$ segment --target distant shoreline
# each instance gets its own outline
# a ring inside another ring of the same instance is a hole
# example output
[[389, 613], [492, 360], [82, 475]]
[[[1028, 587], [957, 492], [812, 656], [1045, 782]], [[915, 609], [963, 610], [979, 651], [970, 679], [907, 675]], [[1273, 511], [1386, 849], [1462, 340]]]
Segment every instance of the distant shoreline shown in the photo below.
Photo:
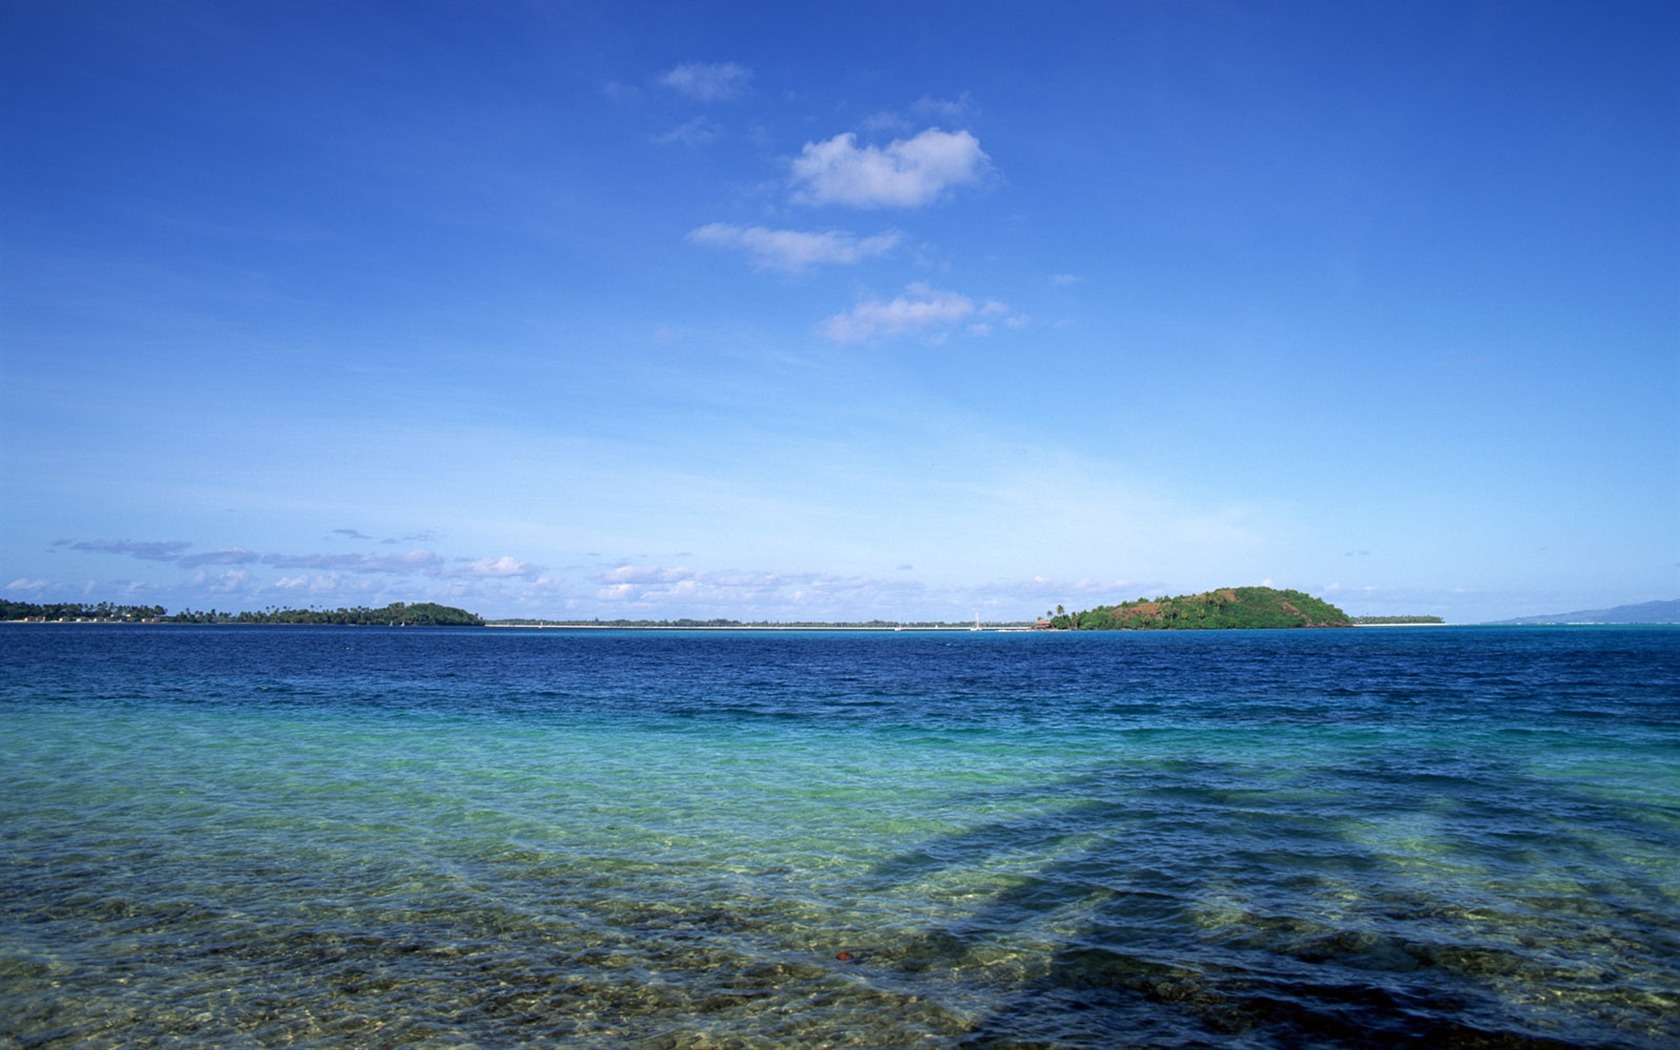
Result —
[[897, 626], [829, 624], [785, 625], [778, 624], [682, 625], [660, 624], [562, 623], [513, 623], [498, 622], [485, 624], [486, 628], [516, 629], [573, 630], [678, 631], [826, 631], [890, 633], [899, 632], [944, 632], [948, 633], [975, 632], [1030, 632], [1035, 629], [1029, 625], [988, 625], [977, 627], [970, 625], [911, 625]]
[[254, 628], [323, 627], [386, 627], [406, 629], [423, 629], [436, 626], [509, 629], [655, 631], [790, 631], [901, 632], [993, 633], [1034, 631], [1030, 625], [925, 625], [879, 626], [834, 624], [783, 625], [775, 624], [687, 625], [586, 623], [574, 624], [550, 623], [488, 623], [475, 625], [377, 624], [316, 622], [312, 623], [239, 622], [233, 621], [205, 622], [163, 620], [79, 619], [20, 618], [0, 620], [0, 624], [57, 625], [100, 625], [174, 627], [250, 627]]
[[[1039, 629], [1027, 624], [974, 626], [961, 624], [885, 626], [832, 624], [784, 625], [780, 624], [686, 625], [587, 623], [486, 623], [482, 625], [345, 623], [203, 622], [164, 620], [0, 618], [0, 624], [156, 627], [237, 627], [254, 628], [333, 627], [337, 628], [382, 627], [425, 630], [432, 627], [578, 631], [731, 632], [964, 633], [1094, 634], [1090, 631]], [[1579, 621], [1563, 623], [1518, 623], [1503, 621], [1470, 623], [1423, 622], [1405, 623], [1347, 624], [1354, 628], [1438, 628], [1442, 627], [1515, 628], [1676, 627], [1680, 625], [1658, 621], [1618, 623]], [[1171, 630], [1164, 628], [1130, 628], [1119, 633], [1161, 633]], [[1217, 633], [1231, 629], [1210, 628], [1199, 631]], [[1286, 628], [1281, 630], [1315, 630], [1332, 628]], [[1273, 628], [1250, 628], [1250, 630], [1278, 630]]]

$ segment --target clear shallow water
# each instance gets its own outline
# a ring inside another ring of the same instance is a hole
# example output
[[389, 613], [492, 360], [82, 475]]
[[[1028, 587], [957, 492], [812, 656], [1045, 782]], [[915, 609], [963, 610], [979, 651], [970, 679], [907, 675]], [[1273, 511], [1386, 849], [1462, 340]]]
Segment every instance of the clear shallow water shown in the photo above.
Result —
[[0, 634], [0, 1046], [589, 1046], [1672, 1047], [1680, 1033], [1680, 631], [1665, 629], [1450, 629], [1111, 635], [540, 632], [7, 625]]

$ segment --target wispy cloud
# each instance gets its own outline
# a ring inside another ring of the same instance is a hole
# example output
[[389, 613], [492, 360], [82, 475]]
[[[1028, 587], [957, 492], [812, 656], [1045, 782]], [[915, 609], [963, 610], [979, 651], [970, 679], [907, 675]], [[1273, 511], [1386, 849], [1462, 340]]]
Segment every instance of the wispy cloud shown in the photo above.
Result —
[[431, 550], [416, 549], [400, 554], [393, 555], [353, 554], [316, 554], [294, 555], [273, 553], [265, 555], [261, 559], [264, 564], [284, 569], [300, 569], [333, 570], [366, 573], [409, 574], [442, 567], [445, 561]]
[[[184, 552], [193, 545], [186, 541], [64, 541], [54, 544], [65, 549], [124, 555], [142, 560], [172, 563], [184, 568], [263, 565], [282, 570], [308, 570], [331, 574], [423, 575], [435, 579], [475, 579], [538, 578], [543, 567], [512, 556], [446, 559], [429, 548], [415, 548], [402, 553], [263, 553], [238, 546], [188, 554]], [[201, 571], [191, 581], [200, 588], [221, 587], [220, 581], [253, 582], [247, 570], [241, 569], [213, 577]], [[282, 577], [274, 586], [296, 587], [306, 576]], [[333, 532], [365, 540], [370, 538], [354, 530], [340, 529]]]
[[702, 145], [715, 139], [721, 134], [721, 126], [707, 117], [696, 117], [661, 135], [655, 137], [654, 141], [663, 145], [674, 144], [692, 146]]
[[822, 143], [807, 143], [792, 165], [795, 201], [808, 204], [836, 204], [862, 208], [915, 207], [931, 203], [952, 187], [977, 182], [989, 166], [989, 157], [981, 150], [978, 140], [966, 131], [948, 132], [932, 127], [911, 138], [895, 140], [886, 147], [858, 146], [855, 133], [843, 133]]
[[722, 223], [712, 223], [691, 231], [687, 238], [695, 244], [745, 251], [757, 267], [797, 272], [819, 265], [848, 265], [889, 252], [901, 242], [903, 236], [895, 230], [862, 238], [843, 231], [814, 232], [753, 226], [745, 227]]
[[600, 615], [659, 618], [683, 616], [779, 620], [824, 619], [858, 620], [873, 618], [892, 620], [933, 618], [964, 619], [978, 611], [1010, 619], [1024, 619], [1059, 602], [1118, 600], [1161, 585], [1118, 579], [1060, 579], [1041, 576], [1000, 580], [976, 586], [934, 585], [910, 575], [914, 570], [904, 563], [890, 576], [848, 575], [802, 572], [787, 573], [751, 570], [711, 570], [651, 565], [623, 565], [596, 573], [588, 580], [595, 588], [582, 605]]
[[900, 605], [906, 595], [921, 593], [921, 585], [909, 580], [884, 581], [865, 577], [815, 573], [785, 573], [732, 570], [698, 570], [685, 567], [636, 566], [623, 565], [593, 575], [594, 600], [614, 606], [634, 605], [639, 611], [663, 610], [662, 615], [753, 617], [761, 614], [783, 619], [822, 618], [843, 607], [857, 608], [860, 603]]
[[907, 132], [917, 125], [931, 122], [954, 125], [966, 122], [974, 111], [967, 92], [953, 100], [924, 95], [908, 107], [908, 115], [897, 110], [881, 110], [862, 119], [861, 126], [865, 131], [878, 133]]
[[179, 558], [183, 552], [193, 545], [187, 541], [96, 541], [62, 542], [58, 545], [74, 550], [125, 555], [144, 560], [163, 561], [173, 561]]
[[678, 65], [661, 78], [661, 83], [703, 102], [727, 101], [740, 97], [745, 91], [752, 77], [751, 70], [732, 62], [719, 63], [687, 63]]
[[945, 99], [923, 94], [911, 107], [912, 112], [924, 118], [953, 123], [968, 119], [973, 109], [969, 93], [965, 92], [955, 99]]
[[379, 542], [384, 545], [398, 545], [408, 543], [419, 543], [424, 544], [433, 542], [437, 539], [437, 535], [429, 530], [423, 532], [410, 534], [399, 537], [392, 537], [383, 539]]
[[973, 320], [968, 329], [971, 335], [984, 335], [990, 332], [990, 325], [982, 318], [1001, 318], [1008, 314], [1008, 307], [994, 299], [979, 303], [959, 293], [939, 290], [921, 282], [909, 286], [904, 293], [890, 300], [868, 299], [847, 311], [830, 317], [823, 324], [821, 330], [826, 337], [838, 343], [864, 342], [883, 337], [913, 334], [940, 339], [958, 326]]
[[255, 563], [261, 560], [261, 554], [242, 548], [229, 547], [213, 551], [181, 556], [177, 562], [184, 567], [194, 567], [206, 565], [239, 565]]
[[1030, 323], [1029, 316], [1018, 314], [1002, 316], [1007, 313], [1007, 307], [995, 301], [988, 301], [980, 310], [985, 319], [972, 322], [967, 325], [965, 331], [970, 336], [988, 336], [994, 331], [994, 319], [1001, 319], [1001, 324], [1010, 329], [1017, 330], [1027, 327]]

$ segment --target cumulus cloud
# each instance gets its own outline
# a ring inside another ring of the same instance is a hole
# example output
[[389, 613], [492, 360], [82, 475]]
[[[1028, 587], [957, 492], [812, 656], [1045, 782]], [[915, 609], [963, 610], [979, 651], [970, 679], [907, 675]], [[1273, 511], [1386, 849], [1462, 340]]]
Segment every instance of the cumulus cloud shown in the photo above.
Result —
[[974, 319], [968, 330], [975, 335], [989, 334], [991, 327], [983, 318], [1001, 318], [1009, 312], [1007, 306], [993, 299], [979, 304], [960, 293], [937, 290], [920, 281], [909, 286], [903, 294], [891, 300], [867, 300], [847, 311], [828, 318], [822, 325], [823, 335], [838, 343], [862, 342], [889, 336], [916, 334], [940, 338], [957, 326]]
[[202, 571], [194, 575], [190, 582], [191, 586], [200, 590], [213, 593], [234, 593], [244, 590], [250, 579], [249, 569], [233, 569], [214, 575]]
[[741, 97], [752, 77], [751, 70], [732, 62], [720, 63], [687, 63], [678, 65], [661, 78], [661, 83], [703, 102], [725, 101]]
[[712, 223], [691, 231], [687, 238], [695, 244], [745, 251], [757, 267], [797, 272], [819, 265], [848, 265], [889, 252], [901, 241], [902, 235], [895, 230], [862, 238], [842, 231], [812, 232], [754, 226], [744, 227], [723, 223]]
[[978, 181], [990, 162], [975, 137], [966, 131], [948, 132], [932, 127], [911, 138], [895, 140], [886, 147], [858, 147], [855, 133], [844, 133], [822, 143], [807, 143], [792, 165], [796, 201], [809, 204], [836, 204], [864, 208], [920, 206], [934, 201], [949, 188]]
[[509, 556], [504, 556], [497, 558], [480, 558], [463, 565], [442, 571], [438, 575], [486, 579], [509, 578], [520, 578], [535, 579], [543, 572], [543, 567]]

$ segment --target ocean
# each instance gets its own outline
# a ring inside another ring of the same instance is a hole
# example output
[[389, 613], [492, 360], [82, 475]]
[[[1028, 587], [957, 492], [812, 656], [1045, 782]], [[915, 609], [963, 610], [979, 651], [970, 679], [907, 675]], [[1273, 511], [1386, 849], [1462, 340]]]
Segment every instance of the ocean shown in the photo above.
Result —
[[1569, 627], [1109, 633], [510, 630], [0, 624], [0, 1047], [811, 1047], [1668, 1048], [1680, 1045], [1680, 628]]

